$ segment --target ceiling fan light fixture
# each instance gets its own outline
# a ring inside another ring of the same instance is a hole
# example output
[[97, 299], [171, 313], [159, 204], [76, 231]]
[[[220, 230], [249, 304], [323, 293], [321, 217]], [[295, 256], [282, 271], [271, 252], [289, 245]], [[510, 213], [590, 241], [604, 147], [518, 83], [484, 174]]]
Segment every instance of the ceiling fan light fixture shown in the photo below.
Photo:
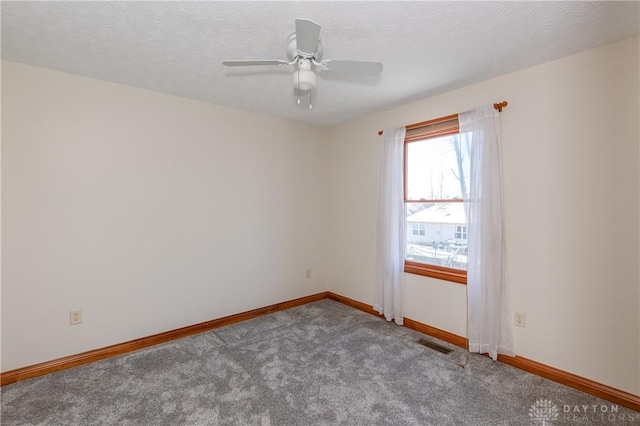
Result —
[[293, 72], [293, 83], [295, 88], [299, 90], [304, 91], [308, 90], [315, 86], [317, 77], [314, 71], [301, 69]]

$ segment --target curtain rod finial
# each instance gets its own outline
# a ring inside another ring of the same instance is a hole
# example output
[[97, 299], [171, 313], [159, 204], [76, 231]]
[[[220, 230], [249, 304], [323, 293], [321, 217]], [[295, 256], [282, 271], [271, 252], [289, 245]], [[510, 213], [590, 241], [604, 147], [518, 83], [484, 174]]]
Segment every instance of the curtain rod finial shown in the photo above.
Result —
[[505, 107], [509, 104], [508, 103], [507, 101], [505, 101], [498, 103], [494, 103], [493, 107], [500, 112], [502, 112], [503, 107]]

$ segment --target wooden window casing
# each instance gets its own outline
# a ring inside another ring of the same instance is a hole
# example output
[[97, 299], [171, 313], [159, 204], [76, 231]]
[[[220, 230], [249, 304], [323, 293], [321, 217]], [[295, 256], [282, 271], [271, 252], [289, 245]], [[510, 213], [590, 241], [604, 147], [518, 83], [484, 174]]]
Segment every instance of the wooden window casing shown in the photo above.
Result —
[[[413, 142], [459, 133], [459, 129], [458, 114], [440, 118], [406, 126], [404, 157], [404, 199], [405, 203], [434, 203], [463, 202], [463, 200], [457, 199], [435, 200], [412, 200], [407, 198], [407, 153], [406, 144]], [[467, 271], [458, 269], [405, 260], [404, 272], [450, 281], [457, 283], [466, 285], [467, 281]]]

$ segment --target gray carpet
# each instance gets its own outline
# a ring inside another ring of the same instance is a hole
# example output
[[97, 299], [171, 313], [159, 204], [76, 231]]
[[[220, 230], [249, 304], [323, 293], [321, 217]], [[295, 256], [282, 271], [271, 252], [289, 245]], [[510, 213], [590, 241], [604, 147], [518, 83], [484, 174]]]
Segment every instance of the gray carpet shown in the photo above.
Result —
[[[532, 425], [555, 419], [545, 424], [629, 424], [629, 419], [640, 422], [640, 414], [619, 406], [616, 419], [589, 412], [568, 419], [563, 411], [564, 405], [593, 405], [611, 407], [610, 403], [441, 342], [455, 351], [447, 355], [414, 343], [420, 337], [430, 338], [329, 300], [323, 300], [146, 349], [34, 379], [5, 386], [1, 391], [1, 425], [261, 425]], [[531, 412], [532, 405], [541, 399], [550, 401], [558, 411]]]

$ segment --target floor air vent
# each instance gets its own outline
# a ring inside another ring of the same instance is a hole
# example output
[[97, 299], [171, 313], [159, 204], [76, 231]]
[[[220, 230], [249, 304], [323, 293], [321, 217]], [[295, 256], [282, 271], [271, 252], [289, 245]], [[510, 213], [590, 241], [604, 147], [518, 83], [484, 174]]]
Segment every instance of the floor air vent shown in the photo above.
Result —
[[416, 343], [428, 347], [444, 354], [448, 354], [453, 351], [453, 350], [438, 344], [432, 342], [422, 338], [421, 338], [417, 340], [416, 339]]

